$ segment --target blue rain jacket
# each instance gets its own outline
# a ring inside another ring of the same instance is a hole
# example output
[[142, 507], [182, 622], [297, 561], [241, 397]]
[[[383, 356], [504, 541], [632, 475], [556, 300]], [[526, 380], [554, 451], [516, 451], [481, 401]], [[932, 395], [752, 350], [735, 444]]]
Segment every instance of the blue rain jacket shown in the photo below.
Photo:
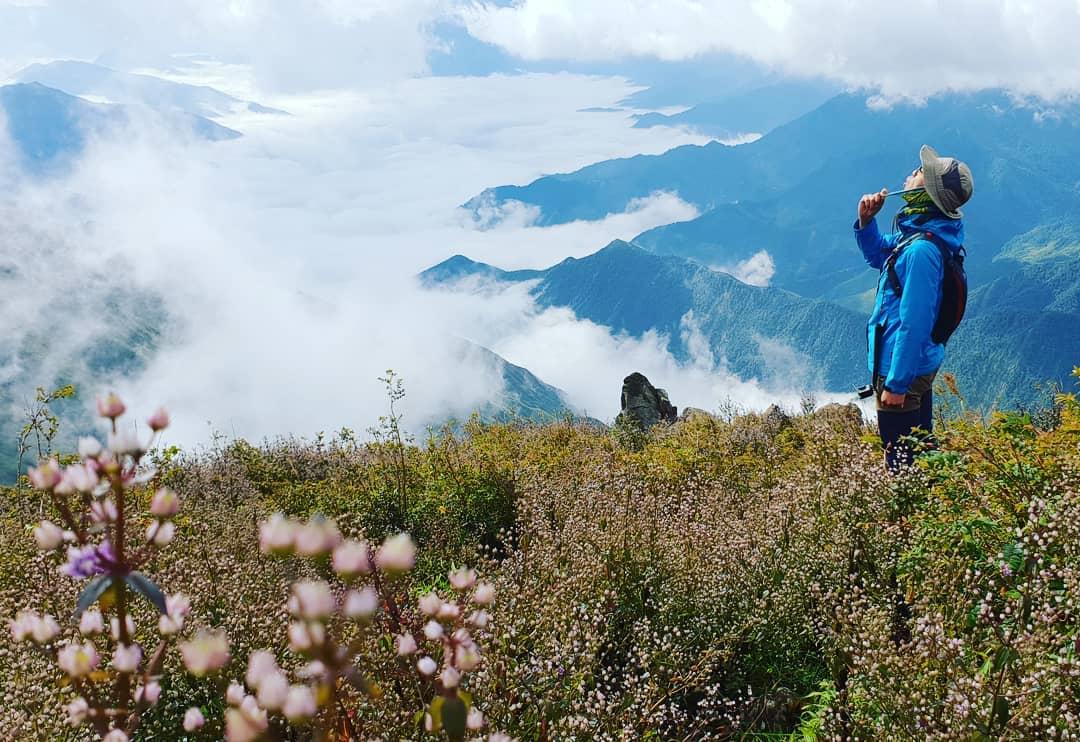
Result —
[[[931, 240], [915, 238], [899, 255], [894, 267], [904, 292], [898, 299], [889, 283], [887, 271], [882, 271], [878, 283], [876, 302], [867, 326], [868, 368], [873, 374], [876, 349], [876, 327], [882, 326], [881, 345], [877, 371], [886, 377], [885, 387], [896, 394], [906, 393], [914, 377], [935, 372], [940, 366], [944, 356], [944, 345], [932, 342], [931, 335], [940, 307], [944, 266], [939, 248]], [[854, 225], [856, 240], [868, 264], [880, 272], [891, 252], [902, 240], [918, 233], [932, 232], [955, 252], [963, 245], [964, 231], [962, 221], [919, 214], [898, 219], [898, 231], [882, 235], [874, 219], [861, 230], [857, 219]]]

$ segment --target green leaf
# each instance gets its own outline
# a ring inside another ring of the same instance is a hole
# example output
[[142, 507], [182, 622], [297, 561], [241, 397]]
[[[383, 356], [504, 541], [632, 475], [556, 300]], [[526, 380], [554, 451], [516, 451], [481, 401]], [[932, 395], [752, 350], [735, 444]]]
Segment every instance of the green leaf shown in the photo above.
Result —
[[442, 712], [446, 699], [442, 696], [436, 696], [432, 701], [429, 710], [433, 723], [431, 731], [437, 733], [442, 727]]
[[135, 592], [141, 595], [156, 607], [161, 614], [167, 613], [165, 596], [159, 587], [146, 576], [138, 572], [132, 572], [125, 576], [124, 580]]
[[996, 699], [994, 703], [994, 714], [996, 719], [1003, 729], [1007, 724], [1010, 718], [1010, 706], [1008, 698], [1001, 696]]
[[446, 697], [442, 707], [442, 724], [450, 740], [457, 742], [464, 740], [466, 733], [466, 726], [467, 708], [465, 702], [458, 696]]
[[111, 575], [99, 575], [90, 581], [78, 597], [75, 612], [75, 618], [79, 619], [84, 612], [105, 593], [113, 583], [114, 577]]

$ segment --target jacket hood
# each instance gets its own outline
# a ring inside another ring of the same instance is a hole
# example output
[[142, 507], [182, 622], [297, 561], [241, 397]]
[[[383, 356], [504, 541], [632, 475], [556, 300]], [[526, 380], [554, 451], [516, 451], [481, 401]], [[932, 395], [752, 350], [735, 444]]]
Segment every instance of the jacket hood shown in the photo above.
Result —
[[932, 232], [954, 251], [963, 246], [965, 237], [962, 219], [953, 219], [939, 214], [909, 214], [897, 216], [896, 227], [905, 237], [915, 232]]

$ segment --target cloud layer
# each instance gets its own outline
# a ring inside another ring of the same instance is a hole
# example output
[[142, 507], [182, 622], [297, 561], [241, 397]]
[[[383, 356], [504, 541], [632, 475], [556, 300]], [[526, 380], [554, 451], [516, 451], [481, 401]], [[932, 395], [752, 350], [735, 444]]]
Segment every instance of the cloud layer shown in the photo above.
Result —
[[734, 52], [793, 75], [831, 77], [856, 87], [880, 87], [887, 96], [919, 97], [943, 90], [1001, 87], [1048, 96], [1080, 93], [1080, 56], [1075, 54], [1075, 41], [1080, 35], [1080, 3], [1075, 0], [908, 0], [899, 3], [882, 0], [589, 0], [522, 0], [511, 5], [477, 1], [461, 10], [461, 17], [472, 35], [526, 59], [605, 60], [642, 56], [674, 61], [712, 52]]

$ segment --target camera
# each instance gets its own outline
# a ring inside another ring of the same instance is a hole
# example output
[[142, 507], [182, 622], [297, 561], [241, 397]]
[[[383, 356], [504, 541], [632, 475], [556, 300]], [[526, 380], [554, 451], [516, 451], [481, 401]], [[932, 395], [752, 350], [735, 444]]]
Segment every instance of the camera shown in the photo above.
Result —
[[866, 399], [874, 396], [875, 392], [873, 386], [869, 385], [864, 385], [859, 387], [858, 387], [856, 391], [860, 399]]

